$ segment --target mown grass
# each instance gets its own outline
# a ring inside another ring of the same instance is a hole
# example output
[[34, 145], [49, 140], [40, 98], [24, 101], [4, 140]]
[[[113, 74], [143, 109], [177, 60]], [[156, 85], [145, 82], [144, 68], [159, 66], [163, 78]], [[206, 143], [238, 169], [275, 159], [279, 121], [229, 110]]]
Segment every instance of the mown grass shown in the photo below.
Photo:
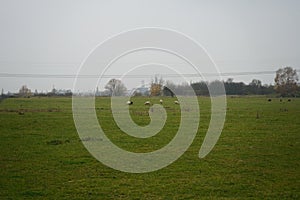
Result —
[[[54, 98], [6, 99], [0, 103], [0, 146], [1, 150], [0, 163], [1, 168], [0, 177], [0, 199], [214, 199], [218, 198], [239, 199], [300, 199], [300, 173], [299, 169], [300, 151], [300, 99], [293, 99], [290, 103], [285, 99], [281, 103], [278, 98], [269, 103], [265, 97], [229, 97], [225, 127], [217, 144], [211, 153], [204, 159], [198, 159], [198, 153], [208, 126], [210, 117], [210, 99], [205, 97], [200, 97], [201, 120], [197, 136], [187, 152], [179, 159], [167, 167], [158, 171], [144, 174], [132, 174], [120, 172], [107, 167], [92, 157], [84, 147], [77, 134], [72, 117], [71, 98]], [[164, 102], [168, 115], [167, 123], [164, 129], [156, 136], [146, 139], [137, 139], [122, 133], [113, 121], [108, 98], [96, 98], [96, 111], [101, 125], [110, 139], [119, 146], [127, 150], [138, 152], [148, 152], [160, 148], [169, 142], [176, 133], [180, 120], [180, 113], [172, 98], [165, 98]], [[149, 123], [148, 108], [143, 105], [146, 98], [134, 98], [134, 104], [129, 108], [135, 122], [140, 125], [145, 125]], [[158, 99], [152, 98], [151, 101], [158, 103]]]

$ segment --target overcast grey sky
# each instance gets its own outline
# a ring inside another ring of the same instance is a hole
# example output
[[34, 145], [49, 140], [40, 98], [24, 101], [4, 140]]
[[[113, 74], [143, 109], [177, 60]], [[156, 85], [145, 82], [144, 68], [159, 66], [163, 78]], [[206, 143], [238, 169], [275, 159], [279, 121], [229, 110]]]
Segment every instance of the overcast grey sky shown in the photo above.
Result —
[[[239, 72], [274, 71], [283, 66], [290, 66], [300, 70], [300, 42], [299, 38], [300, 32], [300, 1], [296, 0], [218, 0], [203, 1], [199, 0], [180, 1], [176, 0], [138, 0], [120, 1], [102, 0], [98, 1], [54, 0], [29, 0], [25, 1], [9, 0], [0, 0], [0, 73], [61, 74], [76, 74], [81, 62], [95, 46], [113, 35], [123, 31], [141, 27], [159, 27], [177, 30], [191, 37], [205, 47], [218, 66], [221, 72]], [[51, 90], [53, 85], [57, 88], [72, 89], [73, 79], [33, 78], [24, 78], [0, 77], [0, 87], [7, 91], [16, 91], [25, 83], [30, 89]], [[235, 81], [249, 82], [256, 77], [266, 83], [272, 83], [275, 75], [233, 76]]]

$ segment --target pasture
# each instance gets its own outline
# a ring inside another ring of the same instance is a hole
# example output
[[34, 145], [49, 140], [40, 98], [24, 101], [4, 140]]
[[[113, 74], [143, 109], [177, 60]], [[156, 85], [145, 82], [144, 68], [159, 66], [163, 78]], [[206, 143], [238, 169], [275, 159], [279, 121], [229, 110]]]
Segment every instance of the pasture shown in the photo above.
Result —
[[[0, 146], [1, 150], [0, 163], [0, 199], [218, 199], [300, 199], [300, 99], [292, 99], [291, 103], [284, 98], [282, 102], [274, 98], [270, 103], [266, 97], [227, 97], [227, 115], [224, 129], [218, 142], [211, 153], [203, 159], [198, 159], [198, 153], [209, 124], [210, 114], [210, 99], [206, 97], [199, 97], [199, 103], [201, 111], [199, 130], [193, 143], [183, 156], [169, 166], [158, 171], [142, 174], [131, 174], [117, 171], [106, 166], [99, 162], [88, 153], [79, 138], [74, 125], [72, 114], [72, 98], [51, 98], [16, 98], [6, 99], [0, 102]], [[149, 152], [160, 148], [168, 143], [172, 139], [178, 128], [180, 121], [179, 105], [174, 105], [174, 98], [163, 98], [168, 117], [166, 125], [160, 133], [153, 137], [145, 139], [137, 139], [122, 133], [114, 123], [110, 108], [110, 98], [96, 98], [96, 110], [101, 126], [109, 138], [120, 147], [129, 151], [140, 152]], [[130, 112], [134, 121], [141, 126], [149, 124], [148, 107], [143, 104], [148, 98], [144, 97], [131, 98], [134, 104], [130, 106]], [[151, 98], [150, 102], [159, 103], [159, 98]]]

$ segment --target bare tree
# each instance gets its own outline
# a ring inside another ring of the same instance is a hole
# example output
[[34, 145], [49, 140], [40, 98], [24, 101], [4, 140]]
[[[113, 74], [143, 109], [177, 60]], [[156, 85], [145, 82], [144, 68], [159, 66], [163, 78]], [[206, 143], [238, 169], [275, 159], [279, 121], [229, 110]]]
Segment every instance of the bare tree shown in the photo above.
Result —
[[157, 75], [154, 77], [154, 81], [153, 79], [151, 83], [150, 94], [152, 96], [161, 96], [162, 94], [162, 87], [164, 82], [161, 76], [160, 79]]
[[249, 83], [247, 93], [250, 94], [248, 93], [253, 94], [261, 94], [262, 92], [262, 83], [261, 81], [257, 79], [254, 79]]
[[282, 96], [294, 96], [297, 91], [298, 86], [297, 85], [298, 78], [296, 70], [295, 70], [291, 67], [284, 67], [286, 68], [281, 68], [276, 71], [276, 76], [274, 80], [275, 82], [275, 89], [277, 93], [278, 93]]
[[109, 95], [112, 96], [120, 96], [125, 95], [127, 89], [123, 83], [122, 84], [121, 80], [116, 79], [112, 79], [106, 84], [105, 89], [107, 89], [109, 91]]
[[250, 84], [249, 82], [249, 85], [253, 87], [260, 88], [262, 86], [262, 82], [261, 81], [257, 79], [253, 79]]
[[20, 88], [19, 93], [19, 95], [23, 97], [30, 97], [31, 95], [32, 94], [30, 89], [25, 85], [24, 85]]

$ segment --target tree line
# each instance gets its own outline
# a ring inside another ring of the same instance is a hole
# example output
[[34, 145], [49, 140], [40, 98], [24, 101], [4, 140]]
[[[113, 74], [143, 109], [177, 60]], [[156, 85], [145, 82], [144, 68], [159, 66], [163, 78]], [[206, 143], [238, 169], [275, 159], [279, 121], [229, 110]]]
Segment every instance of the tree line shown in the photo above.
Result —
[[[175, 95], [187, 96], [196, 94], [198, 96], [209, 96], [209, 87], [221, 83], [225, 86], [226, 95], [277, 95], [283, 97], [300, 97], [300, 86], [298, 82], [298, 78], [297, 71], [291, 67], [285, 67], [277, 70], [274, 79], [275, 85], [263, 85], [261, 81], [257, 79], [253, 79], [248, 85], [243, 82], [234, 82], [232, 78], [228, 78], [227, 80], [222, 82], [218, 81], [207, 82], [203, 81], [192, 83], [188, 83], [176, 84], [170, 81], [164, 81], [161, 77], [155, 76], [150, 85], [150, 89], [144, 88], [138, 88], [132, 93], [128, 94], [127, 88], [125, 86], [119, 79], [110, 79], [105, 86], [105, 91], [101, 93], [97, 89], [95, 93], [83, 94], [85, 95], [108, 96], [121, 96], [125, 95], [142, 96], [176, 96]], [[38, 96], [72, 96], [73, 94], [71, 90], [56, 90], [54, 87], [51, 92], [45, 93], [39, 93], [35, 90], [34, 94], [26, 85], [23, 85], [15, 96], [23, 97]], [[5, 95], [2, 88], [2, 92], [1, 96], [4, 97]]]
[[[276, 92], [273, 85], [262, 85], [260, 80], [254, 79], [248, 85], [242, 82], [234, 82], [232, 78], [230, 78], [225, 81], [221, 82], [224, 86], [225, 87], [226, 95], [264, 95], [275, 94]], [[168, 83], [164, 86], [162, 88], [162, 95], [167, 96], [174, 96], [175, 94], [184, 96], [187, 95], [193, 95], [193, 93], [197, 95], [198, 96], [209, 96], [209, 91], [208, 87], [213, 85], [214, 84], [220, 84], [220, 82], [221, 81], [215, 81], [209, 82], [202, 81], [198, 82], [189, 84], [184, 84], [176, 85], [172, 83]]]
[[[300, 97], [300, 86], [298, 82], [298, 78], [297, 71], [291, 67], [285, 67], [277, 70], [274, 80], [275, 84], [273, 85], [263, 85], [261, 81], [257, 79], [253, 79], [248, 85], [243, 82], [234, 82], [232, 78], [226, 79], [228, 80], [221, 82], [224, 84], [226, 95], [268, 95], [272, 94], [277, 95], [283, 97]], [[203, 81], [198, 82], [189, 84], [185, 83], [177, 85], [171, 82], [167, 81], [164, 86], [162, 83], [164, 80], [156, 78], [151, 84], [150, 95], [153, 96], [158, 96], [162, 95], [164, 96], [185, 95], [191, 95], [195, 94], [199, 96], [209, 96], [209, 86], [215, 84], [219, 84], [220, 81], [205, 82]]]

